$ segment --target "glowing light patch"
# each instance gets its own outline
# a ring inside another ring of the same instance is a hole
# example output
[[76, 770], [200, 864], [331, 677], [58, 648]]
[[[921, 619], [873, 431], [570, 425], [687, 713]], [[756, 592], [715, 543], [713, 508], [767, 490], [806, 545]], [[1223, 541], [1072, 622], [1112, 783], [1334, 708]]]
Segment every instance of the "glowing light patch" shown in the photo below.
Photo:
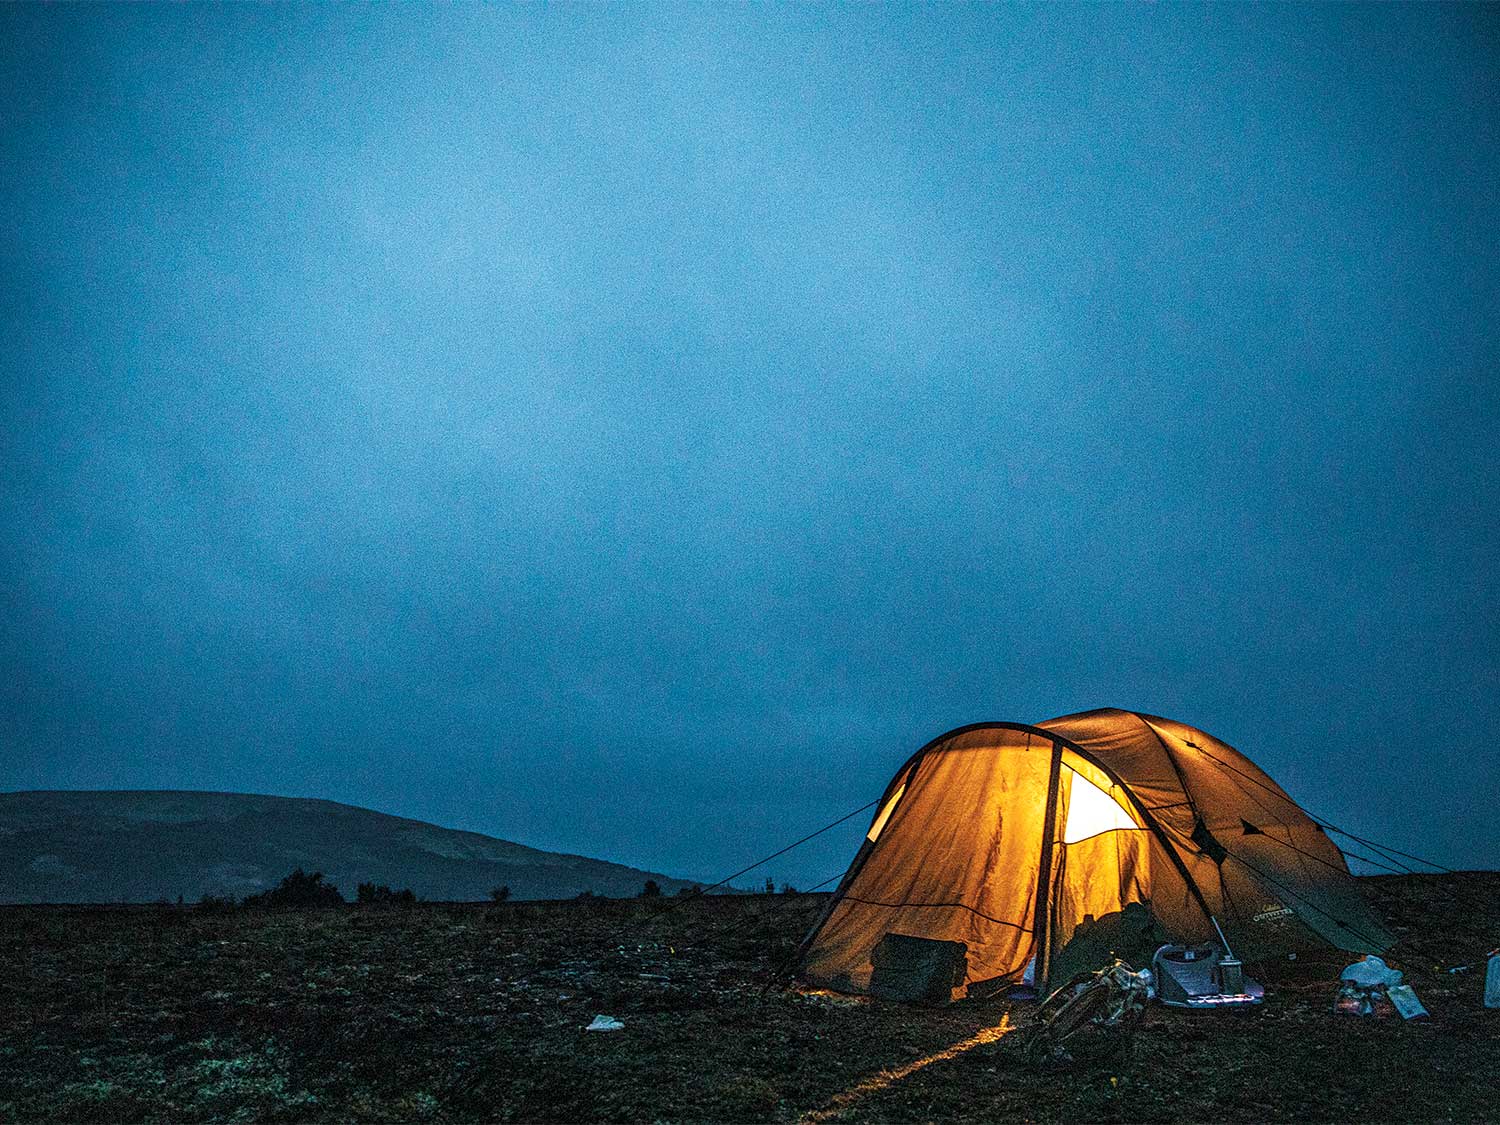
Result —
[[879, 1093], [904, 1080], [913, 1074], [933, 1064], [948, 1061], [977, 1047], [993, 1043], [1016, 1029], [1009, 1013], [1005, 1013], [998, 1025], [981, 1029], [972, 1036], [943, 1049], [896, 1068], [884, 1070], [856, 1084], [838, 1095], [823, 1109], [806, 1113], [800, 1119], [801, 1125], [819, 1125], [839, 1117], [870, 1095]]
[[1064, 844], [1072, 844], [1108, 831], [1121, 830], [1135, 830], [1138, 826], [1127, 811], [1110, 795], [1077, 773], [1073, 772], [1068, 813], [1063, 840]]
[[867, 834], [867, 839], [872, 842], [877, 840], [894, 810], [904, 793], [906, 787], [904, 782], [892, 796], [882, 810]]

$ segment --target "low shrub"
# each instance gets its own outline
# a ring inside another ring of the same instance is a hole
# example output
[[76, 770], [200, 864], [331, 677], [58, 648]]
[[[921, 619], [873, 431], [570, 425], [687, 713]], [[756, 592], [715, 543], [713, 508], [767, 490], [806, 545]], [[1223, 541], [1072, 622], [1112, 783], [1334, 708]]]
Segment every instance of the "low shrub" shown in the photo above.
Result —
[[395, 892], [387, 885], [378, 885], [371, 882], [358, 884], [356, 902], [363, 904], [392, 905], [411, 905], [417, 902], [417, 896], [409, 887]]
[[287, 907], [318, 908], [340, 905], [346, 901], [334, 884], [325, 882], [323, 872], [308, 874], [299, 866], [276, 887], [244, 899], [244, 905], [248, 907]]

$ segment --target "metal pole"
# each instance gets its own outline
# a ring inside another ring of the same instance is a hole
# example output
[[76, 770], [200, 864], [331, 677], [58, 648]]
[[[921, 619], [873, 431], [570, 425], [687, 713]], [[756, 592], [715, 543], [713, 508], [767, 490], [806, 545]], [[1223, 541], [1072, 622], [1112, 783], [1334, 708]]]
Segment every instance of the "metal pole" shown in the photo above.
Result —
[[1231, 959], [1235, 959], [1233, 952], [1229, 945], [1222, 929], [1216, 917], [1209, 915], [1217, 931], [1228, 956]]

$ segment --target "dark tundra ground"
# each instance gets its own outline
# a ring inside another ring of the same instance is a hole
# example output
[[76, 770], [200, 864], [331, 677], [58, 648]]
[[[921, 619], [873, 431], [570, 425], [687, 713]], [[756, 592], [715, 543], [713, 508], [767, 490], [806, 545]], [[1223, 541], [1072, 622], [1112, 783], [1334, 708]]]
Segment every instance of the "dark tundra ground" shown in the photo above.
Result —
[[[1482, 1009], [1480, 974], [1421, 976], [1417, 957], [1401, 958], [1434, 1018], [1416, 1023], [1333, 1016], [1329, 1010], [1338, 963], [1285, 965], [1266, 976], [1271, 996], [1260, 1011], [1206, 1014], [1153, 1010], [1126, 1057], [1041, 1069], [1023, 1060], [1020, 1043], [1029, 1008], [995, 1001], [929, 1010], [765, 987], [769, 968], [789, 952], [824, 902], [823, 895], [701, 899], [656, 918], [661, 903], [608, 901], [216, 913], [174, 908], [0, 908], [0, 1120], [410, 1120], [591, 1121], [724, 1120], [1492, 1120], [1500, 1118], [1500, 1012]], [[1500, 939], [1500, 874], [1361, 881], [1398, 932], [1453, 964], [1475, 960]], [[580, 1029], [598, 1012], [619, 1016], [624, 1032], [586, 1034]]]

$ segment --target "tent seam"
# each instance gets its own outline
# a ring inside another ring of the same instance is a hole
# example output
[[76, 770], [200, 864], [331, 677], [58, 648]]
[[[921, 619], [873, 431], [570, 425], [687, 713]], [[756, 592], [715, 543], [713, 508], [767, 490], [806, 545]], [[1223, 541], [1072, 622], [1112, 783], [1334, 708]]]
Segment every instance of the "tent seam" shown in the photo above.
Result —
[[996, 918], [962, 902], [938, 903], [915, 902], [893, 903], [865, 899], [850, 895], [845, 895], [843, 900], [870, 906], [892, 909], [921, 908], [944, 909], [962, 909], [990, 922], [1009, 927], [1023, 933], [1035, 933], [1034, 928], [1029, 928], [1016, 923]]

